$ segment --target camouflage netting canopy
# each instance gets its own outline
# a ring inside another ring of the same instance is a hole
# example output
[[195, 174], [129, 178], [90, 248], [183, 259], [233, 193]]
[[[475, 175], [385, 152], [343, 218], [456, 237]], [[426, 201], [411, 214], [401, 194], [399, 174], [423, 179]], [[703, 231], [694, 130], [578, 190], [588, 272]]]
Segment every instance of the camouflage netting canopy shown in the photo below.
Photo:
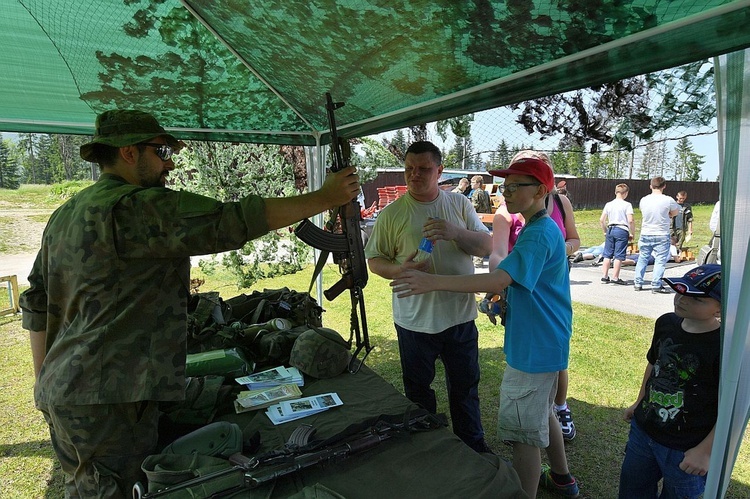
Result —
[[0, 131], [91, 134], [95, 114], [112, 107], [145, 109], [153, 113], [180, 138], [312, 145], [326, 141], [325, 91], [347, 104], [337, 114], [341, 136], [354, 137], [442, 119], [667, 68], [750, 46], [750, 4], [746, 1], [645, 0], [617, 2], [602, 0], [559, 2], [546, 0], [408, 1], [370, 0], [258, 1], [190, 0], [0, 0], [3, 14], [0, 18]]
[[329, 142], [324, 93], [347, 104], [336, 112], [341, 137], [358, 137], [472, 113], [669, 68], [714, 57], [721, 188], [721, 236], [723, 274], [721, 402], [705, 497], [720, 497], [726, 492], [750, 411], [750, 240], [750, 63], [750, 0], [441, 0], [0, 0], [0, 131], [91, 135], [96, 114], [111, 108], [135, 108], [151, 112], [178, 138], [318, 146], [316, 172], [322, 173], [322, 146]]

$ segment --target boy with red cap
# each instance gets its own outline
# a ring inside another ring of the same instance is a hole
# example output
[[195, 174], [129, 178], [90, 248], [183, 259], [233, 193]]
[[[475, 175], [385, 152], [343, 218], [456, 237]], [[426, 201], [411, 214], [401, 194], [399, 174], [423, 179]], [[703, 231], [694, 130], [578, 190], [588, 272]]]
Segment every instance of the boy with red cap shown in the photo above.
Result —
[[[707, 264], [693, 269], [680, 278], [666, 278], [662, 279], [675, 291], [674, 312], [662, 315], [656, 322], [651, 346], [647, 353], [647, 364], [637, 402], [625, 410], [624, 417], [631, 425], [625, 458], [621, 469], [619, 495], [620, 499], [669, 497], [698, 498], [703, 496], [718, 412], [718, 398], [721, 345], [720, 328], [721, 306], [721, 265]], [[663, 479], [661, 496], [658, 492], [658, 482]]]
[[[572, 327], [572, 307], [565, 245], [560, 229], [545, 211], [545, 199], [554, 186], [553, 172], [545, 162], [535, 157], [514, 158], [507, 169], [489, 172], [505, 179], [502, 191], [509, 213], [522, 213], [527, 222], [520, 234], [513, 251], [491, 273], [466, 276], [429, 274], [413, 270], [405, 271], [391, 283], [399, 298], [437, 290], [460, 292], [489, 292], [498, 294], [507, 288], [507, 309], [504, 346], [507, 364], [501, 386], [498, 432], [499, 439], [511, 442], [513, 447], [513, 466], [520, 478], [522, 486], [529, 497], [535, 498], [539, 484], [566, 497], [578, 497], [579, 489], [568, 468], [561, 429], [553, 409], [558, 372], [567, 368]], [[540, 448], [545, 448], [552, 468], [542, 470]]]

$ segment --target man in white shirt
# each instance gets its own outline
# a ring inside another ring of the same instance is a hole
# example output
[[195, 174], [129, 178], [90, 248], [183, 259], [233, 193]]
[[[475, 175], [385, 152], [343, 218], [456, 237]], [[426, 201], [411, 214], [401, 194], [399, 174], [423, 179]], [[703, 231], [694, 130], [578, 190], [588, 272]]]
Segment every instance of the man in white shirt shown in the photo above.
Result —
[[[462, 275], [474, 274], [472, 256], [486, 257], [492, 249], [492, 239], [489, 231], [482, 223], [470, 202], [464, 195], [446, 192], [439, 188], [438, 180], [443, 170], [442, 156], [439, 148], [427, 141], [418, 141], [410, 145], [406, 152], [404, 173], [408, 192], [380, 211], [365, 250], [370, 272], [387, 279], [393, 279], [407, 269], [431, 271], [437, 274]], [[436, 292], [405, 298], [392, 297], [393, 315], [398, 341], [405, 395], [434, 414], [437, 409], [436, 394], [431, 386], [434, 380], [436, 362], [439, 357], [444, 365], [453, 432], [468, 445], [479, 452], [491, 451], [485, 441], [480, 411], [478, 385], [480, 380], [478, 332], [474, 321], [478, 315], [474, 293]], [[430, 259], [414, 261], [422, 238], [428, 238], [433, 244]]]
[[720, 224], [720, 201], [717, 201], [714, 207], [710, 218], [709, 227], [712, 232], [715, 233], [719, 232]]
[[642, 215], [642, 223], [639, 241], [639, 256], [635, 271], [634, 287], [636, 291], [642, 290], [646, 268], [651, 253], [655, 251], [655, 259], [652, 276], [651, 287], [652, 293], [670, 294], [670, 290], [662, 285], [662, 278], [669, 255], [670, 249], [670, 234], [671, 218], [679, 214], [680, 208], [676, 201], [672, 198], [663, 194], [667, 181], [662, 177], [653, 177], [650, 182], [651, 194], [642, 198], [639, 205]]

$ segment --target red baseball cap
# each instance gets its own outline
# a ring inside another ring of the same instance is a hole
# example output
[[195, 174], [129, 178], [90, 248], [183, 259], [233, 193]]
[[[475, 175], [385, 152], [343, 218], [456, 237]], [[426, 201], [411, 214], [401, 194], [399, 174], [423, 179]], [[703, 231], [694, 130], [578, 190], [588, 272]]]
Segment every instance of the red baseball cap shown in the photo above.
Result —
[[513, 160], [507, 169], [488, 171], [491, 175], [504, 178], [513, 174], [530, 176], [535, 178], [542, 184], [546, 186], [548, 191], [552, 191], [554, 187], [554, 175], [552, 170], [548, 164], [541, 159], [530, 157], [525, 157]]

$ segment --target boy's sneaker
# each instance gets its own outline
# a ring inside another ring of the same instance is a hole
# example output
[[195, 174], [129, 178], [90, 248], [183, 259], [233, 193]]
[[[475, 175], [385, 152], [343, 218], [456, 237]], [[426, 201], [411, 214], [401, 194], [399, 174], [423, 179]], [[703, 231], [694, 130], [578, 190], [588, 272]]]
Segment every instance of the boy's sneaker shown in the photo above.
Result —
[[542, 467], [542, 472], [540, 478], [540, 486], [545, 489], [550, 491], [557, 492], [557, 494], [566, 497], [575, 498], [579, 497], [579, 488], [574, 477], [571, 483], [561, 485], [556, 483], [551, 476], [551, 471], [549, 466], [545, 464]]
[[576, 431], [575, 426], [572, 419], [572, 415], [570, 409], [566, 405], [566, 408], [561, 410], [555, 410], [557, 418], [561, 426], [563, 437], [566, 440], [570, 440], [574, 439], [576, 435]]

